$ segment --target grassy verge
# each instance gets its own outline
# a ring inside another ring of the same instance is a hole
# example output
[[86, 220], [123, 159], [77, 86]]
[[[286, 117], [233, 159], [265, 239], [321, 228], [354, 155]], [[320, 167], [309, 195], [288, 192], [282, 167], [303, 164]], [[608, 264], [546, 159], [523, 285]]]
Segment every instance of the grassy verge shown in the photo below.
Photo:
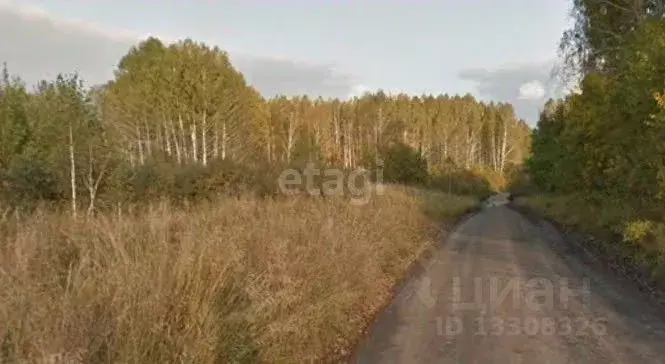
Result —
[[596, 201], [576, 196], [531, 195], [516, 198], [514, 204], [519, 207], [526, 207], [553, 221], [560, 223], [564, 228], [586, 235], [585, 243], [595, 253], [599, 254], [612, 268], [639, 281], [652, 288], [661, 290], [665, 289], [665, 226], [664, 220], [646, 219], [623, 205]]
[[156, 363], [187, 362], [194, 363], [321, 362], [343, 357], [359, 338], [370, 317], [390, 298], [391, 287], [423, 248], [437, 236], [437, 219], [449, 218], [464, 212], [476, 203], [476, 199], [403, 188], [390, 188], [364, 205], [353, 205], [343, 198], [294, 197], [277, 199], [221, 198], [217, 201], [176, 208], [166, 203], [151, 205], [140, 214], [107, 214], [77, 221], [65, 214], [43, 211], [22, 218], [4, 217], [0, 226], [0, 362], [29, 362], [57, 358], [90, 362]]

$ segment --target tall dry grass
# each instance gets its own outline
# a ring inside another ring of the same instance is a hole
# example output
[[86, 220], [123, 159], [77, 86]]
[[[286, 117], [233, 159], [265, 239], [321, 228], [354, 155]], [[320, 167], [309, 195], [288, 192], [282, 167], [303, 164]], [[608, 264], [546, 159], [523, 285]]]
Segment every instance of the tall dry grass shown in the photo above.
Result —
[[341, 198], [294, 197], [272, 200], [222, 198], [217, 202], [177, 208], [164, 203], [146, 208], [144, 213], [131, 215], [106, 214], [87, 219], [73, 219], [67, 215], [44, 211], [23, 218], [6, 218], [0, 224], [0, 363], [69, 360], [88, 363], [294, 363], [331, 361], [343, 356], [358, 338], [368, 319], [388, 300], [392, 284], [436, 233], [436, 217], [456, 216], [475, 203], [473, 199], [426, 193], [402, 188], [388, 188], [382, 196], [375, 196], [365, 205], [356, 206]]

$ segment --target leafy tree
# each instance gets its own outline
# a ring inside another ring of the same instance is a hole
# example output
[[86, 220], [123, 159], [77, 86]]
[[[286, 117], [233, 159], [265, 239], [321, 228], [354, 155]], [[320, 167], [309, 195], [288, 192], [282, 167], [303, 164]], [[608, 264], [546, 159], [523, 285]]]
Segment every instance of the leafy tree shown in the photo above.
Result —
[[577, 71], [581, 71], [580, 93], [556, 102], [552, 101], [547, 104], [533, 136], [532, 155], [527, 164], [532, 180], [544, 190], [561, 193], [580, 193], [588, 197], [614, 201], [641, 211], [651, 210], [662, 198], [660, 183], [664, 162], [665, 149], [662, 142], [665, 132], [657, 96], [665, 82], [665, 24], [661, 2], [639, 1], [607, 1], [599, 2], [580, 0], [575, 2], [576, 25], [563, 37], [562, 46], [571, 55], [578, 57]]
[[384, 166], [384, 178], [386, 182], [409, 183], [424, 184], [427, 180], [427, 163], [417, 150], [403, 143], [399, 142], [387, 148], [383, 154]]
[[[27, 199], [56, 199], [69, 202], [73, 215], [84, 207], [90, 215], [99, 206], [109, 207], [118, 202], [163, 196], [197, 198], [219, 190], [240, 191], [240, 185], [255, 185], [264, 194], [270, 194], [279, 169], [289, 165], [302, 167], [308, 162], [350, 169], [376, 166], [382, 159], [389, 179], [402, 183], [430, 183], [436, 173], [452, 163], [459, 176], [479, 170], [502, 174], [507, 164], [521, 162], [529, 147], [530, 130], [507, 103], [482, 103], [470, 95], [389, 95], [381, 90], [348, 100], [313, 98], [306, 96], [279, 96], [266, 100], [236, 70], [223, 50], [189, 39], [167, 44], [156, 38], [149, 38], [133, 46], [120, 60], [113, 79], [102, 85], [87, 88], [76, 74], [62, 74], [51, 80], [40, 81], [30, 92], [18, 77], [11, 77], [5, 66], [0, 84], [0, 171], [4, 174], [3, 192], [11, 191], [20, 180], [35, 188], [44, 188], [47, 193], [20, 193]], [[29, 176], [18, 175], [17, 165], [28, 165]], [[474, 184], [471, 178], [456, 178], [456, 184]]]

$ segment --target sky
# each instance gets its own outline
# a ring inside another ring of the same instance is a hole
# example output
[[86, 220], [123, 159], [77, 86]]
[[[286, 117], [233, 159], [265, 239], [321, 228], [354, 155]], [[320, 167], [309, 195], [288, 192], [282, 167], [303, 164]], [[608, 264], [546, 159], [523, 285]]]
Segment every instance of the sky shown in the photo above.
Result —
[[570, 1], [554, 0], [291, 0], [0, 0], [0, 62], [7, 62], [10, 73], [20, 75], [28, 84], [63, 73], [78, 72], [88, 84], [102, 83], [112, 77], [115, 65], [131, 46], [148, 36], [156, 36], [166, 41], [188, 38], [218, 46], [229, 52], [232, 62], [264, 96], [305, 94], [316, 96], [345, 98], [380, 89], [390, 93], [404, 92], [410, 94], [472, 94], [481, 100], [508, 101], [514, 105], [518, 115], [534, 126], [540, 108], [547, 98], [561, 96], [563, 91], [551, 72], [557, 61], [557, 46], [562, 33], [569, 24]]

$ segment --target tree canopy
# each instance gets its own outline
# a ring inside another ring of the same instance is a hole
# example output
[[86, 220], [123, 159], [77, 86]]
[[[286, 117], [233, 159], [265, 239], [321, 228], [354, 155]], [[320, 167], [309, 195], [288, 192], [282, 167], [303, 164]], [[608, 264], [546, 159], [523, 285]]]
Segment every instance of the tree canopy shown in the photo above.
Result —
[[542, 113], [533, 137], [532, 155], [528, 163], [528, 168], [534, 181], [547, 191], [562, 193], [580, 192], [588, 197], [599, 197], [632, 206], [644, 212], [661, 203], [665, 189], [665, 118], [662, 95], [665, 82], [665, 31], [664, 8], [661, 1], [627, 0], [588, 1], [575, 0], [575, 26], [564, 34], [562, 45], [569, 66], [580, 73], [580, 93], [570, 95], [563, 100], [549, 101]]
[[[16, 191], [26, 186], [35, 199], [71, 200], [73, 209], [86, 202], [91, 210], [98, 195], [107, 200], [117, 199], [119, 191], [130, 189], [148, 194], [161, 183], [178, 183], [176, 177], [151, 177], [156, 168], [195, 174], [222, 164], [242, 169], [313, 162], [345, 168], [370, 167], [380, 160], [393, 164], [390, 169], [417, 168], [410, 174], [418, 181], [431, 174], [481, 170], [501, 174], [508, 166], [520, 163], [528, 153], [530, 130], [524, 121], [517, 118], [511, 104], [479, 101], [470, 95], [388, 95], [381, 90], [348, 100], [315, 98], [308, 96], [282, 96], [266, 99], [232, 66], [226, 51], [188, 39], [167, 45], [157, 38], [149, 38], [133, 46], [120, 60], [113, 79], [103, 85], [85, 87], [77, 75], [62, 74], [52, 81], [41, 81], [32, 91], [17, 77], [12, 77], [5, 66], [0, 84], [0, 164], [5, 195], [24, 196]], [[391, 172], [397, 182], [404, 182], [404, 173]], [[139, 188], [137, 178], [152, 179]], [[146, 168], [154, 170], [146, 175]]]

